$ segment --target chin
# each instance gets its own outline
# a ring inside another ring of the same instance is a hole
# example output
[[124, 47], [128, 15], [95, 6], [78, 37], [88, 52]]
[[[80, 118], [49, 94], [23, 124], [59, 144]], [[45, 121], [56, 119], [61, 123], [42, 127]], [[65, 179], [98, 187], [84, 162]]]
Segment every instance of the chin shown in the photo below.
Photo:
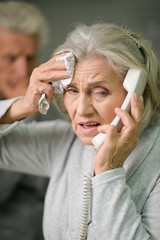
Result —
[[87, 138], [81, 138], [80, 136], [80, 138], [83, 143], [83, 144], [88, 145], [93, 145], [92, 140], [92, 138], [88, 137], [89, 138], [85, 137]]

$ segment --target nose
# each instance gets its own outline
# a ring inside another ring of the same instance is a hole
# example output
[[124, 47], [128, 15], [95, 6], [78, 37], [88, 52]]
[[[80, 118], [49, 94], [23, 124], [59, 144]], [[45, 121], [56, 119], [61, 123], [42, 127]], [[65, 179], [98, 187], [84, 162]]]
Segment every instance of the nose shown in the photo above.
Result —
[[82, 95], [79, 96], [77, 110], [77, 114], [80, 116], [85, 116], [92, 115], [94, 112], [94, 108], [92, 104], [92, 101], [90, 96], [87, 96], [82, 94]]
[[15, 74], [17, 78], [17, 80], [23, 80], [24, 78], [28, 78], [28, 67], [27, 60], [23, 57], [19, 57], [16, 62], [15, 65], [15, 69], [14, 67], [15, 71]]

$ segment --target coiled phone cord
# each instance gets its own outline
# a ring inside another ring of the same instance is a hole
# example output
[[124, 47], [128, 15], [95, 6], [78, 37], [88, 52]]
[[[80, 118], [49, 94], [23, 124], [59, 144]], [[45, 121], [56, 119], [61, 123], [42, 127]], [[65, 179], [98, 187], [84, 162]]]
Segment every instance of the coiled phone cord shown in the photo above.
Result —
[[87, 173], [85, 175], [84, 173], [83, 180], [83, 196], [82, 211], [81, 222], [80, 227], [79, 240], [85, 240], [87, 236], [88, 219], [90, 206], [91, 190], [91, 175]]

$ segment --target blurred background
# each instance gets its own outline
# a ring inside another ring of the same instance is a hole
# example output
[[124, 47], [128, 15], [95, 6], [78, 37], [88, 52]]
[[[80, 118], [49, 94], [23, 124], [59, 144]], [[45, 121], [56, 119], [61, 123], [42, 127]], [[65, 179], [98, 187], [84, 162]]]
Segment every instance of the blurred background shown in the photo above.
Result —
[[98, 21], [104, 21], [109, 23], [113, 23], [117, 24], [121, 26], [127, 27], [144, 35], [150, 40], [158, 58], [160, 59], [160, 1], [158, 0], [95, 0], [32, 0], [26, 0], [26, 2], [35, 4], [40, 8], [48, 20], [50, 27], [50, 41], [46, 48], [42, 52], [40, 60], [42, 62], [49, 59], [53, 51], [59, 44], [63, 43], [67, 33], [72, 29], [75, 23], [83, 22], [87, 24], [91, 24]]

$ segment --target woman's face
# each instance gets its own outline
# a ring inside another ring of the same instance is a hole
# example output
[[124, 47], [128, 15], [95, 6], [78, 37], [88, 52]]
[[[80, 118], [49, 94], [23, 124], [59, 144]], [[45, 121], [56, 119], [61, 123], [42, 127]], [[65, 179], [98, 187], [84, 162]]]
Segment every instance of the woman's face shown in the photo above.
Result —
[[81, 140], [85, 144], [91, 145], [92, 143], [91, 141], [94, 136], [98, 134], [97, 127], [104, 124], [110, 124], [116, 115], [114, 111], [115, 107], [121, 107], [122, 104], [126, 96], [126, 91], [123, 87], [123, 81], [120, 77], [109, 65], [105, 57], [96, 57], [85, 60], [76, 63], [74, 75], [72, 81], [69, 85], [65, 87], [64, 102], [67, 109], [72, 122], [72, 126], [76, 134]]

